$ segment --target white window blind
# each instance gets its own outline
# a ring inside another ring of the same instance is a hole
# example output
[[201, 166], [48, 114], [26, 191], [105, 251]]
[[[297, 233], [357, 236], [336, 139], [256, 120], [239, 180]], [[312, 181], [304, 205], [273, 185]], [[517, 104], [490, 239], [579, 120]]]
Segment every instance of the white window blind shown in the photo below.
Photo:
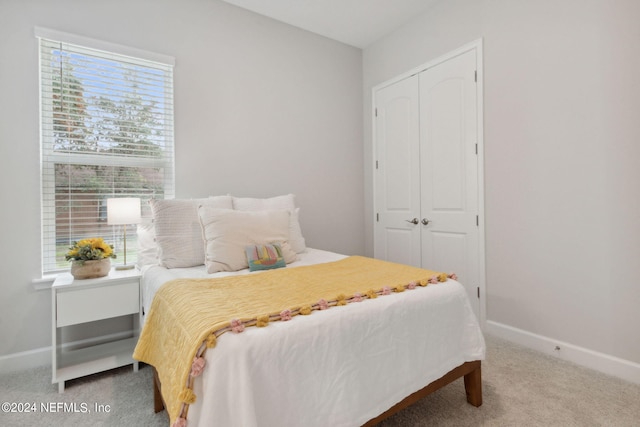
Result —
[[[36, 31], [40, 44], [42, 203], [43, 275], [70, 268], [64, 257], [71, 242], [88, 237], [101, 237], [114, 246], [120, 259], [122, 254], [122, 228], [108, 225], [106, 219], [106, 199], [112, 197], [138, 197], [142, 198], [143, 218], [151, 216], [146, 200], [153, 198], [171, 198], [174, 194], [173, 86], [173, 61], [160, 62], [134, 56], [125, 48], [126, 54], [94, 48], [108, 45], [87, 39], [86, 43], [76, 44], [65, 41], [67, 34], [47, 31]], [[135, 234], [132, 226], [128, 226], [127, 259], [135, 260]], [[84, 42], [83, 38], [73, 37], [74, 41]]]

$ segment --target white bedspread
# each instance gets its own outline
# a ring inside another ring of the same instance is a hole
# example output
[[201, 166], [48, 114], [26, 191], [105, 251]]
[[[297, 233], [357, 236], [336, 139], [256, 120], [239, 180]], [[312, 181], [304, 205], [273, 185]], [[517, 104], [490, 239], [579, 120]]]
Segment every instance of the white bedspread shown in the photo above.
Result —
[[[485, 359], [485, 345], [483, 337], [462, 285], [452, 279], [442, 283], [322, 311], [316, 311], [308, 316], [298, 316], [288, 322], [273, 322], [266, 328], [248, 328], [241, 334], [225, 334], [219, 337], [215, 350], [206, 352], [207, 369], [196, 379], [194, 391], [198, 399], [189, 409], [188, 426], [243, 426], [359, 426], [464, 362]], [[156, 289], [169, 278], [186, 277], [211, 277], [197, 268], [167, 270], [157, 266], [144, 270], [144, 303], [147, 308]], [[341, 255], [310, 249], [298, 263], [304, 265], [341, 259]]]

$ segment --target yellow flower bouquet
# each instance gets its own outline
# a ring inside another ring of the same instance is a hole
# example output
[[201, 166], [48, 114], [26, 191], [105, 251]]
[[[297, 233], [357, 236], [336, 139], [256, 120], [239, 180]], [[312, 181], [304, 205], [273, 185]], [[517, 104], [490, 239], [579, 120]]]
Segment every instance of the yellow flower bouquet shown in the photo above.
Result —
[[89, 238], [72, 242], [72, 245], [65, 256], [66, 261], [82, 261], [99, 260], [107, 258], [116, 258], [113, 246], [108, 244], [101, 238]]

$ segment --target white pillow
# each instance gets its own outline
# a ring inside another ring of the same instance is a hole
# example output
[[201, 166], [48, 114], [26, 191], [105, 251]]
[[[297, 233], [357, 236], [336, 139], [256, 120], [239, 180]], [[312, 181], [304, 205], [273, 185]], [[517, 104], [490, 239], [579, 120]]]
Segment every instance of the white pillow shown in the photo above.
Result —
[[236, 271], [249, 267], [245, 249], [249, 245], [279, 243], [282, 249], [285, 262], [290, 263], [296, 260], [296, 254], [291, 248], [288, 242], [289, 234], [290, 212], [285, 210], [271, 211], [239, 211], [228, 209], [218, 209], [203, 205], [198, 210], [204, 237], [206, 242], [205, 263], [208, 273], [214, 273], [220, 271]]
[[159, 264], [167, 268], [176, 268], [197, 266], [204, 264], [204, 242], [198, 214], [198, 206], [202, 205], [214, 208], [221, 208], [232, 209], [232, 201], [231, 196], [218, 196], [209, 198], [195, 199], [182, 199], [150, 200], [153, 217], [158, 252]]
[[301, 227], [299, 221], [299, 216], [300, 208], [296, 208], [295, 210], [291, 211], [290, 226], [289, 230], [290, 234], [290, 244], [293, 251], [297, 253], [302, 253], [306, 251], [306, 242], [302, 234]]
[[155, 231], [153, 222], [149, 220], [142, 223], [138, 224], [136, 229], [138, 250], [137, 263], [138, 267], [140, 268], [147, 265], [158, 265], [158, 247], [155, 240]]
[[293, 211], [295, 208], [295, 197], [292, 193], [287, 195], [278, 196], [270, 198], [246, 198], [232, 197], [233, 203], [233, 209], [243, 211], [255, 211], [278, 210], [282, 210]]
[[299, 221], [299, 209], [295, 205], [295, 197], [292, 193], [287, 195], [279, 196], [268, 198], [245, 198], [233, 197], [233, 209], [241, 211], [256, 211], [279, 210], [286, 210], [291, 213], [290, 222], [290, 235], [289, 242], [292, 250], [297, 253], [303, 253], [306, 249], [306, 243], [302, 233]]

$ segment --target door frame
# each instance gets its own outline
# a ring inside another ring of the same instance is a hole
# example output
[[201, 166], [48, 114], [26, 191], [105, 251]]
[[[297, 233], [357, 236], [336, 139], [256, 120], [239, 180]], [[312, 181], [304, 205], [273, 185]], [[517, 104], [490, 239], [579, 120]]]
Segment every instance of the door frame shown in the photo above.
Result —
[[[377, 143], [375, 111], [377, 105], [376, 92], [385, 87], [391, 85], [442, 63], [469, 51], [475, 50], [476, 54], [477, 90], [477, 128], [478, 138], [477, 143], [478, 151], [477, 155], [478, 163], [478, 213], [479, 217], [478, 226], [478, 274], [479, 318], [481, 328], [485, 329], [486, 319], [486, 281], [485, 248], [485, 216], [484, 193], [484, 118], [483, 107], [484, 103], [483, 86], [483, 40], [480, 38], [436, 58], [373, 87], [372, 92], [372, 106], [371, 117], [374, 117], [372, 128], [373, 151], [372, 168], [375, 175], [375, 166], [377, 149]], [[373, 196], [373, 207], [377, 207], [376, 192], [374, 187]], [[375, 208], [372, 213], [374, 228], [376, 225]], [[375, 186], [375, 176], [373, 182]]]

